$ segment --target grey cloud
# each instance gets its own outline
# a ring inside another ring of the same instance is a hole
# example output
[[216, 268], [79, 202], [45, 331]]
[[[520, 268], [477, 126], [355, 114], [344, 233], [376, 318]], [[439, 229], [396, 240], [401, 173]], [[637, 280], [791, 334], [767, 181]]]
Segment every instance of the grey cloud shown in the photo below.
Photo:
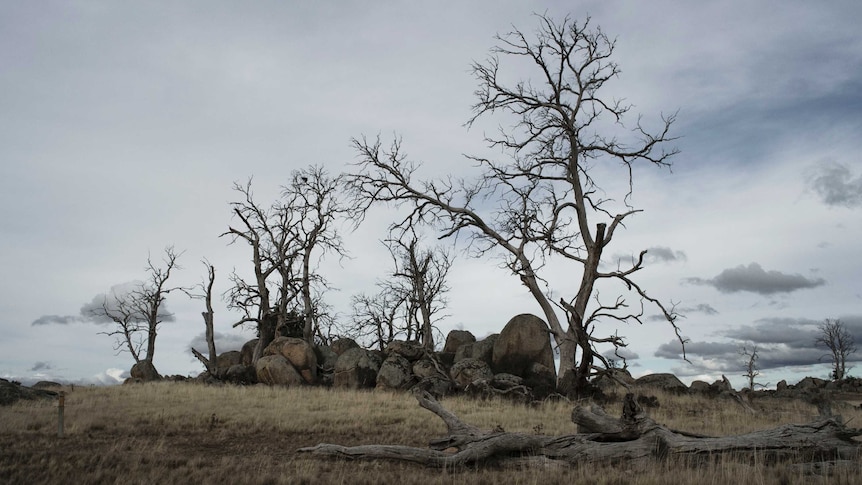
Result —
[[[739, 347], [738, 345], [733, 343], [711, 342], [688, 342], [685, 346], [686, 356], [694, 355], [705, 356], [723, 356], [732, 354], [735, 355]], [[660, 345], [654, 354], [655, 357], [671, 359], [680, 359], [683, 357], [682, 348], [678, 340], [674, 340], [667, 343]]]
[[645, 258], [645, 262], [665, 262], [670, 263], [687, 261], [687, 255], [682, 251], [675, 251], [670, 248], [658, 246], [649, 248]]
[[693, 284], [711, 286], [723, 293], [730, 293], [746, 291], [763, 295], [769, 295], [779, 293], [789, 293], [801, 289], [812, 288], [823, 285], [827, 282], [821, 278], [811, 279], [799, 274], [786, 274], [774, 270], [766, 271], [757, 263], [751, 263], [747, 266], [743, 265], [723, 270], [719, 275], [711, 279], [688, 278], [684, 281]]
[[639, 355], [635, 352], [627, 348], [622, 347], [615, 350], [609, 350], [601, 354], [607, 359], [619, 360], [621, 357], [628, 361], [639, 359]]
[[49, 370], [53, 368], [54, 367], [50, 364], [46, 362], [36, 362], [32, 368], [31, 367], [30, 371], [36, 371]]
[[[240, 350], [245, 343], [251, 339], [246, 336], [239, 334], [228, 334], [215, 332], [214, 336], [217, 352], [220, 353], [233, 350]], [[189, 348], [194, 348], [203, 353], [206, 354], [207, 345], [205, 333], [202, 332], [194, 337], [189, 344]]]
[[[668, 247], [657, 246], [648, 248], [644, 258], [645, 264], [668, 263], [682, 262], [687, 261], [687, 255], [682, 251], [677, 251]], [[630, 254], [616, 253], [611, 258], [612, 263], [605, 263], [604, 266], [617, 265], [621, 266], [626, 264], [631, 265], [637, 262], [637, 254]]]
[[[141, 287], [142, 283], [138, 281], [133, 281], [112, 286], [109, 292], [98, 294], [89, 302], [82, 305], [78, 315], [45, 315], [38, 318], [31, 323], [32, 326], [55, 324], [68, 325], [66, 324], [83, 323], [110, 324], [114, 322], [102, 312], [103, 305], [110, 311], [116, 311], [118, 307], [118, 300]], [[160, 307], [159, 315], [164, 322], [176, 321], [174, 315], [168, 311], [167, 302], [163, 302]], [[138, 314], [135, 321], [146, 321], [146, 317]]]
[[809, 177], [808, 184], [811, 189], [818, 194], [823, 203], [832, 206], [840, 206], [849, 208], [862, 207], [862, 175], [854, 177], [850, 169], [844, 164], [836, 162], [824, 162], [809, 171]]
[[79, 316], [71, 315], [59, 316], [61, 315], [43, 315], [32, 322], [31, 325], [36, 326], [40, 325], [59, 324], [63, 325], [77, 323], [78, 323], [84, 320]]
[[[744, 371], [744, 358], [738, 354], [743, 345], [750, 347], [756, 344], [758, 351], [758, 367], [761, 371], [789, 367], [808, 367], [828, 363], [828, 358], [824, 358], [824, 351], [814, 345], [818, 330], [819, 321], [801, 318], [767, 318], [758, 320], [752, 324], [723, 331], [721, 336], [732, 340], [728, 342], [689, 342], [686, 346], [686, 355], [693, 364], [685, 368], [682, 375], [694, 375], [720, 372], [724, 373]], [[862, 315], [847, 315], [839, 318], [858, 342], [862, 339]], [[660, 346], [654, 355], [661, 358], [679, 359], [683, 356], [678, 341], [671, 341]], [[862, 355], [857, 353], [850, 356], [850, 362], [862, 362]]]
[[692, 307], [686, 307], [680, 308], [680, 312], [684, 314], [689, 313], [703, 313], [707, 315], [715, 315], [719, 313], [715, 308], [708, 304], [702, 303], [703, 304], [698, 304]]

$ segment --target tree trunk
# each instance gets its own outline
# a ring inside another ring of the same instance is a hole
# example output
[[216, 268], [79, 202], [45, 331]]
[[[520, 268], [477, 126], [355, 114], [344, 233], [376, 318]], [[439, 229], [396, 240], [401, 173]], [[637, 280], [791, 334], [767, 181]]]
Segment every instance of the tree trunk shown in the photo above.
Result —
[[459, 467], [483, 464], [516, 464], [527, 459], [549, 461], [576, 466], [586, 462], [608, 464], [624, 460], [631, 465], [643, 464], [675, 458], [683, 458], [693, 462], [713, 459], [720, 455], [737, 456], [743, 453], [756, 453], [772, 462], [776, 460], [792, 460], [798, 462], [857, 459], [861, 444], [851, 438], [862, 435], [862, 430], [848, 428], [834, 418], [826, 418], [804, 425], [791, 424], [743, 435], [724, 437], [709, 437], [672, 430], [656, 423], [646, 416], [631, 394], [626, 395], [622, 418], [614, 419], [597, 406], [580, 406], [573, 410], [572, 419], [578, 426], [578, 434], [557, 437], [481, 430], [460, 420], [426, 392], [420, 391], [415, 394], [420, 406], [434, 413], [447, 425], [448, 436], [430, 441], [429, 449], [395, 445], [365, 445], [352, 447], [324, 444], [297, 450], [304, 453], [349, 459], [386, 460], [410, 462], [436, 467]]

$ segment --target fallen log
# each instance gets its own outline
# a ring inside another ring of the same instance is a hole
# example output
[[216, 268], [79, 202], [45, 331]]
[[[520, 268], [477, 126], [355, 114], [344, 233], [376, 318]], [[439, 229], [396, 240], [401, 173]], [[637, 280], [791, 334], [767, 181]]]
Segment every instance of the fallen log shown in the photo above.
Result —
[[862, 430], [849, 428], [834, 418], [826, 418], [804, 425], [790, 424], [742, 435], [723, 437], [711, 437], [673, 430], [656, 423], [646, 415], [630, 393], [625, 396], [623, 414], [618, 420], [610, 417], [598, 406], [579, 406], [572, 411], [572, 421], [578, 425], [578, 434], [558, 437], [484, 430], [463, 422], [425, 391], [414, 393], [420, 406], [434, 413], [447, 425], [447, 437], [431, 440], [428, 448], [393, 445], [365, 445], [349, 447], [332, 444], [322, 444], [301, 449], [297, 452], [348, 459], [388, 460], [410, 462], [436, 467], [458, 467], [481, 464], [503, 464], [522, 463], [525, 458], [546, 463], [563, 463], [573, 466], [589, 462], [603, 464], [625, 461], [630, 464], [642, 464], [676, 457], [694, 462], [725, 456], [755, 456], [768, 463], [785, 460], [803, 463], [858, 459], [861, 443], [852, 439], [862, 434]]

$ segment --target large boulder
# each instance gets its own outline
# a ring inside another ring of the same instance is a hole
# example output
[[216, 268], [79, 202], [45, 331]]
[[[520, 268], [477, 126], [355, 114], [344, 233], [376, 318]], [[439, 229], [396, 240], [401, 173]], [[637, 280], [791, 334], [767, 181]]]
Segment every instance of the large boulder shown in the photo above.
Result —
[[636, 381], [627, 370], [621, 369], [607, 369], [604, 373], [592, 381], [595, 386], [604, 391], [611, 391], [624, 385], [633, 385]]
[[795, 385], [795, 389], [800, 390], [804, 390], [817, 389], [825, 387], [827, 383], [825, 380], [813, 377], [805, 377]]
[[157, 381], [161, 379], [161, 376], [151, 362], [146, 360], [144, 361], [138, 362], [131, 367], [130, 374], [131, 378], [134, 379], [145, 382], [153, 381]]
[[224, 380], [230, 383], [244, 385], [253, 384], [257, 383], [257, 374], [256, 367], [251, 365], [247, 366], [242, 364], [236, 364], [227, 369], [224, 375]]
[[489, 380], [493, 378], [493, 374], [487, 363], [478, 359], [468, 358], [454, 364], [450, 371], [450, 378], [454, 381], [455, 385], [461, 389], [465, 388], [473, 382], [479, 379], [485, 379]]
[[330, 344], [330, 348], [339, 356], [348, 350], [361, 347], [352, 339], [348, 338], [341, 338], [334, 341]]
[[463, 330], [451, 330], [447, 336], [442, 353], [455, 353], [461, 345], [468, 343], [472, 343], [476, 341], [475, 337], [471, 332]]
[[414, 362], [422, 358], [426, 352], [421, 343], [414, 341], [408, 341], [396, 340], [389, 343], [386, 348], [386, 352], [388, 356], [396, 354], [401, 356], [412, 362]]
[[216, 359], [217, 376], [220, 378], [224, 377], [229, 368], [236, 365], [242, 364], [242, 356], [241, 351], [227, 351], [218, 355]]
[[453, 382], [447, 377], [438, 374], [437, 375], [421, 378], [413, 388], [414, 389], [420, 389], [430, 393], [433, 396], [438, 399], [448, 394], [452, 389]]
[[356, 347], [344, 351], [338, 358], [335, 365], [333, 379], [333, 386], [336, 387], [357, 389], [360, 388], [370, 388], [376, 386], [376, 378], [380, 368], [381, 360], [378, 354]]
[[530, 389], [534, 397], [539, 399], [543, 399], [556, 391], [556, 373], [555, 369], [546, 367], [546, 366], [537, 362], [533, 362], [524, 373], [524, 385]]
[[507, 373], [525, 377], [531, 365], [537, 363], [552, 371], [556, 380], [556, 370], [550, 339], [550, 332], [546, 323], [540, 318], [531, 314], [521, 314], [514, 317], [508, 322], [494, 342], [491, 368], [497, 373]]
[[376, 388], [386, 390], [398, 390], [408, 388], [413, 382], [413, 376], [410, 362], [405, 357], [392, 353], [381, 365], [376, 378]]
[[317, 357], [318, 367], [318, 382], [323, 385], [327, 386], [331, 386], [332, 384], [334, 369], [339, 356], [328, 346], [324, 345], [314, 346], [315, 353]]
[[246, 366], [251, 366], [253, 362], [253, 358], [254, 350], [258, 343], [259, 339], [252, 339], [244, 344], [240, 350], [241, 356], [241, 363]]
[[52, 399], [58, 396], [57, 392], [47, 390], [33, 389], [23, 386], [20, 383], [0, 378], [0, 406], [10, 405], [22, 399], [26, 400], [43, 399]]
[[442, 373], [431, 359], [421, 359], [413, 364], [412, 369], [413, 374], [418, 378], [435, 377], [433, 376], [445, 377], [445, 374]]
[[491, 365], [493, 356], [493, 347], [500, 334], [492, 334], [484, 339], [471, 343], [463, 343], [456, 351], [454, 357], [454, 362], [457, 362], [466, 358], [476, 358], [484, 361]]
[[688, 388], [675, 375], [668, 373], [659, 373], [655, 374], [649, 374], [641, 377], [635, 380], [635, 385], [642, 387], [651, 387], [660, 389], [671, 392], [683, 393], [688, 391]]
[[284, 356], [280, 355], [270, 355], [261, 357], [255, 365], [256, 377], [259, 382], [270, 385], [291, 386], [302, 385], [305, 381], [298, 371], [292, 366]]
[[317, 358], [313, 346], [304, 340], [299, 338], [289, 337], [278, 337], [264, 350], [263, 356], [276, 355], [283, 355], [287, 360], [300, 374], [308, 385], [317, 383]]

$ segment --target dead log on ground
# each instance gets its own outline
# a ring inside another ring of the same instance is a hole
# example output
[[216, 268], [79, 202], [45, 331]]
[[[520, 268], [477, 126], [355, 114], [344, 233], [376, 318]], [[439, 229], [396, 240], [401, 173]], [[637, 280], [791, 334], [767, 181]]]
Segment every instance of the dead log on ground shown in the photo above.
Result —
[[574, 408], [572, 415], [573, 422], [578, 425], [579, 434], [558, 437], [482, 430], [463, 422], [425, 391], [415, 393], [420, 406], [434, 413], [447, 425], [447, 437], [432, 440], [427, 448], [392, 445], [367, 445], [348, 447], [332, 444], [322, 444], [297, 450], [302, 453], [347, 459], [380, 459], [418, 463], [428, 466], [448, 468], [479, 464], [506, 464], [521, 463], [525, 457], [545, 463], [563, 463], [574, 466], [585, 463], [612, 463], [624, 461], [634, 465], [672, 458], [688, 459], [694, 462], [726, 455], [737, 456], [754, 456], [767, 461], [820, 462], [834, 460], [857, 460], [861, 443], [852, 439], [862, 434], [862, 430], [848, 428], [833, 418], [822, 419], [805, 425], [788, 424], [773, 429], [726, 437], [710, 437], [672, 430], [656, 423], [645, 414], [631, 394], [626, 394], [622, 418], [614, 419], [597, 406]]

